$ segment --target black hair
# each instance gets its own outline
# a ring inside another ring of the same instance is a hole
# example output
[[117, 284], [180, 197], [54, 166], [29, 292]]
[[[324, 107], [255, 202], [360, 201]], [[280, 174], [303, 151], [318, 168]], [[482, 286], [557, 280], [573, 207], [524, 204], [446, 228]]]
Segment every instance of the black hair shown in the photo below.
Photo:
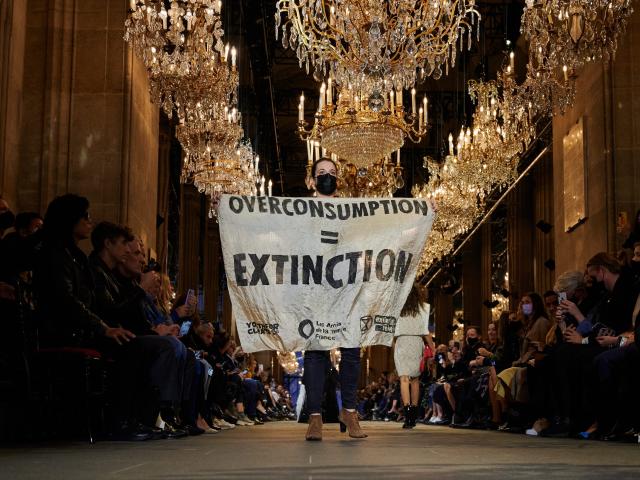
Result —
[[313, 177], [315, 178], [315, 175], [317, 166], [320, 162], [327, 161], [332, 163], [336, 169], [336, 172], [338, 169], [337, 164], [331, 158], [327, 157], [322, 157], [314, 162], [312, 166], [311, 172]]
[[410, 316], [414, 317], [419, 314], [420, 309], [425, 302], [426, 304], [426, 289], [422, 288], [416, 283], [414, 283], [406, 300], [401, 312], [401, 316]]
[[126, 242], [133, 241], [135, 237], [132, 232], [128, 227], [116, 224], [111, 222], [103, 221], [94, 228], [91, 234], [91, 241], [93, 248], [96, 253], [100, 253], [105, 247], [105, 242], [108, 240], [112, 242], [120, 238], [124, 238]]
[[553, 290], [549, 290], [545, 292], [544, 291], [543, 298], [545, 298], [545, 299], [552, 296], [558, 296], [558, 293]]
[[70, 245], [74, 243], [73, 234], [74, 228], [79, 221], [88, 217], [89, 202], [87, 198], [74, 194], [66, 194], [57, 197], [52, 200], [48, 206], [44, 219], [44, 238], [46, 243], [57, 243], [65, 245]]
[[42, 218], [39, 213], [33, 212], [23, 212], [16, 215], [14, 226], [16, 231], [24, 229], [28, 229], [33, 220], [39, 219], [42, 220]]

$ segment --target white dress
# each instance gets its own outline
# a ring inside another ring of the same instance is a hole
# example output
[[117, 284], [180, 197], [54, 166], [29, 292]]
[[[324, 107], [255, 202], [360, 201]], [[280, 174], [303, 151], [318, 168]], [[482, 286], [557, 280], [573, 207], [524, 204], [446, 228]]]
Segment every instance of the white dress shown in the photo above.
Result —
[[397, 372], [399, 376], [420, 377], [420, 365], [424, 352], [424, 343], [422, 337], [428, 333], [428, 322], [430, 306], [426, 303], [414, 317], [408, 316], [399, 318], [395, 334], [396, 338], [397, 336], [394, 350], [394, 360]]

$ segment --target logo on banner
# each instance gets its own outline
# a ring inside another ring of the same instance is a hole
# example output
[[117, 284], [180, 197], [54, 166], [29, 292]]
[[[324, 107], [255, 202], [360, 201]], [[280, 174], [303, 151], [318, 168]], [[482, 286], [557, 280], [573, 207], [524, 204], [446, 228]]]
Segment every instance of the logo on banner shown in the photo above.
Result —
[[374, 319], [375, 331], [380, 332], [393, 334], [395, 331], [397, 321], [396, 317], [388, 316], [384, 316], [376, 315]]
[[305, 319], [299, 323], [298, 330], [300, 336], [306, 339], [308, 339], [314, 334], [315, 330], [313, 323], [310, 319]]
[[373, 321], [373, 317], [369, 316], [364, 316], [366, 317], [361, 317], [360, 321], [361, 333], [365, 333], [372, 327]]

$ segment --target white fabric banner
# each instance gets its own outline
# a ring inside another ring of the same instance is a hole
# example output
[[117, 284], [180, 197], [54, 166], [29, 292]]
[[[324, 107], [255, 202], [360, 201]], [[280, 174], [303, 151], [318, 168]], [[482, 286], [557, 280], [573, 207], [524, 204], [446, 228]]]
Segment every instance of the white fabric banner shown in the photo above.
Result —
[[327, 350], [339, 347], [355, 347], [379, 344], [391, 345], [400, 312], [411, 288], [426, 239], [433, 223], [434, 213], [424, 199], [368, 198], [333, 199], [240, 196], [222, 195], [218, 212], [225, 269], [237, 327], [243, 349], [248, 352], [267, 350], [293, 351], [310, 350]]

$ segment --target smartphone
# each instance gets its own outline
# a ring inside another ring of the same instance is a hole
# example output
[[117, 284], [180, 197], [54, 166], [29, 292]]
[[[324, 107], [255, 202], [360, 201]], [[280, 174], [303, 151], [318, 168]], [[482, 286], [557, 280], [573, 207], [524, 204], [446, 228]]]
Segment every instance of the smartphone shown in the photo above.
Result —
[[187, 320], [183, 322], [180, 328], [179, 336], [186, 336], [188, 333], [190, 329], [192, 322], [188, 320]]
[[558, 292], [558, 302], [560, 303], [567, 300], [567, 296], [566, 292]]
[[185, 305], [189, 305], [190, 304], [190, 300], [194, 297], [194, 290], [192, 289], [188, 289], [185, 301]]

